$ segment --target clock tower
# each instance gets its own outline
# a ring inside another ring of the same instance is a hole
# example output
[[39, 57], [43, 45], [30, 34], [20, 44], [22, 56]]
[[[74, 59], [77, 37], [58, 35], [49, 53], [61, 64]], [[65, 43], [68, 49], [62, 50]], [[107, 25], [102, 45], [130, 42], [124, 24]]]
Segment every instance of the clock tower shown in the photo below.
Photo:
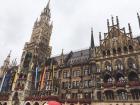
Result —
[[52, 31], [53, 26], [51, 20], [50, 21], [51, 15], [49, 6], [50, 4], [50, 0], [49, 1], [47, 5], [43, 10], [40, 16], [35, 22], [33, 28], [32, 34], [29, 42], [26, 42], [24, 47], [20, 63], [18, 70], [18, 71], [16, 74], [13, 85], [12, 90], [17, 92], [14, 92], [13, 95], [13, 99], [12, 97], [13, 103], [13, 105], [19, 105], [23, 103], [18, 100], [24, 100], [24, 97], [28, 95], [28, 91], [32, 90], [33, 86], [32, 85], [34, 84], [33, 77], [34, 79], [35, 68], [38, 66], [42, 66], [40, 65], [44, 64], [45, 60], [51, 56], [51, 51], [52, 49], [50, 45], [50, 39]]

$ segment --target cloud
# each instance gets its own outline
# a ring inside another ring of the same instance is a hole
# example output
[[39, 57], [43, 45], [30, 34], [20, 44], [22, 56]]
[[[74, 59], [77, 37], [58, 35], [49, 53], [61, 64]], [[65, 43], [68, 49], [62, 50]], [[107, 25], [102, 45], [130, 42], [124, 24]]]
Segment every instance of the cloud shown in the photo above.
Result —
[[[117, 1], [111, 0], [52, 0], [51, 3], [51, 8], [53, 25], [54, 25], [53, 31], [51, 39], [51, 45], [53, 48], [52, 54], [53, 56], [61, 53], [61, 49], [64, 48], [64, 52], [68, 52], [72, 50], [87, 48], [89, 47], [90, 43], [90, 28], [93, 27], [94, 31], [95, 44], [98, 45], [99, 42], [98, 37], [99, 37], [98, 33], [101, 32], [103, 33], [107, 31], [106, 23], [106, 19], [109, 18], [110, 20], [111, 15], [115, 16], [118, 15], [120, 20], [120, 23], [121, 27], [127, 27], [127, 23], [129, 22], [131, 23], [134, 36], [138, 36], [136, 35], [139, 34], [139, 30], [137, 20], [136, 13], [140, 10], [139, 6], [140, 2], [139, 0], [132, 1], [134, 0], [115, 0]], [[47, 2], [46, 0], [3, 0], [0, 4], [0, 40], [1, 38], [0, 45], [0, 65], [2, 65], [4, 59], [12, 48], [13, 52], [12, 53], [12, 59], [17, 57], [19, 61], [21, 56], [23, 47], [25, 42], [29, 41], [32, 31], [32, 27], [36, 19], [40, 14], [44, 7], [46, 6]]]

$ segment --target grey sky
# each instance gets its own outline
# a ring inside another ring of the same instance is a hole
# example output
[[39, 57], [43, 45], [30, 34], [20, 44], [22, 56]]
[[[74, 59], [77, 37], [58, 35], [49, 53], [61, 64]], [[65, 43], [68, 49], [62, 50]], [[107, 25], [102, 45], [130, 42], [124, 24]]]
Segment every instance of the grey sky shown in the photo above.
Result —
[[[93, 27], [94, 31], [95, 44], [98, 45], [98, 32], [102, 32], [103, 33], [107, 31], [106, 28], [106, 19], [108, 18], [110, 19], [112, 14], [115, 18], [116, 15], [119, 16], [121, 27], [126, 27], [126, 31], [128, 29], [127, 27], [127, 23], [130, 22], [132, 27], [132, 30], [134, 34], [134, 36], [137, 36], [140, 32], [138, 25], [137, 19], [136, 12], [140, 13], [140, 9], [139, 4], [140, 4], [140, 0], [51, 0], [51, 8], [53, 25], [54, 25], [53, 31], [51, 39], [51, 45], [53, 48], [52, 55], [56, 55], [61, 53], [61, 49], [64, 48], [65, 53], [70, 51], [73, 50], [88, 48], [90, 44], [90, 28]], [[0, 0], [0, 55], [0, 65], [2, 65], [3, 61], [11, 49], [12, 51], [12, 59], [17, 57], [19, 61], [22, 53], [22, 50], [26, 41], [29, 41], [31, 35], [33, 23], [40, 14], [43, 9], [46, 5], [48, 1], [49, 0]]]

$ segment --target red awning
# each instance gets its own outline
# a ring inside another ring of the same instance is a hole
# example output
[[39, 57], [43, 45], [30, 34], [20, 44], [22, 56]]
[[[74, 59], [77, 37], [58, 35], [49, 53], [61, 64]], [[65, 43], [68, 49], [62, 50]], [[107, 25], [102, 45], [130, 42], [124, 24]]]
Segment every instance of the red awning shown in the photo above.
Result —
[[49, 101], [44, 104], [45, 105], [61, 105], [61, 103], [56, 101]]

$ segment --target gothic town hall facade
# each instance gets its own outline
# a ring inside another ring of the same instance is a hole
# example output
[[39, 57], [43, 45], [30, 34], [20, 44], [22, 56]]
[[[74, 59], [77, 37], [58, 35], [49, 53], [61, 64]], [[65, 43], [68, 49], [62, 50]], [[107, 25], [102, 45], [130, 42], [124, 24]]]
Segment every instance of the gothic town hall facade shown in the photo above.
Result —
[[[0, 105], [44, 105], [45, 101], [54, 100], [60, 101], [64, 105], [140, 105], [140, 36], [134, 37], [130, 24], [128, 24], [128, 31], [125, 31], [125, 28], [121, 28], [118, 17], [112, 18], [111, 21], [107, 20], [107, 31], [103, 35], [99, 32], [99, 46], [95, 46], [94, 41], [94, 34], [91, 28], [91, 38], [89, 48], [82, 50], [76, 52], [72, 51], [67, 54], [62, 53], [58, 56], [51, 57], [51, 52], [52, 48], [50, 45], [50, 38], [52, 33], [53, 25], [51, 21], [51, 14], [49, 5], [50, 0], [47, 5], [43, 10], [40, 16], [40, 18], [35, 21], [30, 41], [25, 43], [25, 44], [20, 62], [21, 63], [17, 66], [14, 61], [11, 65], [10, 60], [10, 54], [8, 55], [0, 69]], [[140, 26], [140, 19], [139, 14], [137, 14], [138, 20]]]

